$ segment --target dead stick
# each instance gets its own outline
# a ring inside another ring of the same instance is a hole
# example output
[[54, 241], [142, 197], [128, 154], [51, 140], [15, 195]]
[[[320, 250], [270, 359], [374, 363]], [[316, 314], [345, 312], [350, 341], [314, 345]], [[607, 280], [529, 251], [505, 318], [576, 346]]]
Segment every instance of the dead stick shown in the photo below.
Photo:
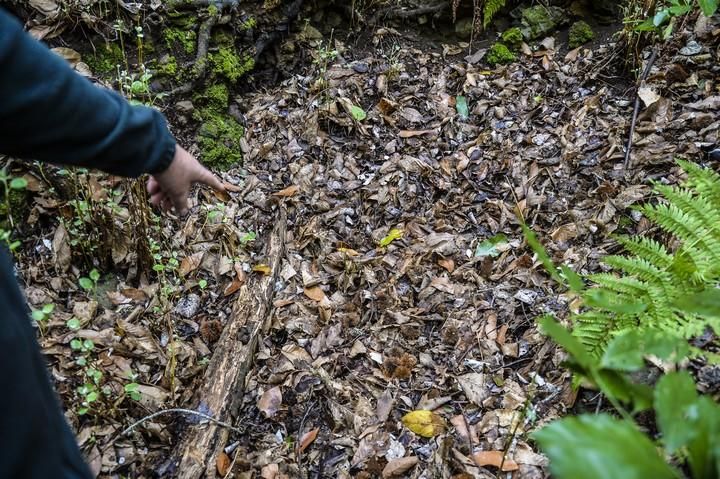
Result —
[[653, 49], [651, 56], [641, 76], [636, 92], [636, 96], [634, 108], [628, 140], [625, 155], [623, 169], [626, 170], [629, 166], [634, 133], [640, 106], [640, 101], [639, 90], [643, 85], [648, 76], [658, 54], [658, 49], [656, 45]]

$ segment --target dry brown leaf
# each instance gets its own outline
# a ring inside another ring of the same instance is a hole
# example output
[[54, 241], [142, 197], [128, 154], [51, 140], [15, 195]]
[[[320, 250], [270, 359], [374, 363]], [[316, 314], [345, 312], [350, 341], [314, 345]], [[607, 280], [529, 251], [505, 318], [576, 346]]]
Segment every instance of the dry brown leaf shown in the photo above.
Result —
[[323, 290], [318, 286], [312, 286], [314, 287], [305, 288], [304, 291], [305, 296], [315, 301], [321, 302], [327, 298]]
[[427, 130], [401, 130], [398, 135], [402, 138], [408, 138], [427, 135], [435, 135], [439, 132], [435, 129], [431, 129]]
[[282, 394], [280, 388], [276, 386], [265, 391], [262, 395], [257, 404], [258, 409], [264, 413], [267, 418], [271, 418], [276, 414], [282, 403]]
[[71, 260], [71, 251], [69, 243], [69, 239], [67, 231], [61, 222], [56, 229], [52, 243], [52, 249], [53, 249], [55, 265], [59, 272], [66, 272], [70, 266]]
[[185, 276], [191, 272], [196, 270], [202, 262], [204, 252], [198, 252], [193, 254], [182, 259], [180, 266], [178, 271], [181, 276]]
[[227, 296], [231, 295], [236, 292], [242, 287], [243, 284], [244, 283], [237, 278], [234, 278], [231, 283], [228, 284], [225, 288], [223, 292], [223, 296]]
[[277, 479], [279, 476], [279, 468], [278, 464], [273, 463], [262, 467], [261, 472], [261, 479]]
[[57, 47], [50, 50], [52, 51], [60, 56], [73, 66], [81, 60], [81, 55], [76, 51], [70, 48], [64, 47]]
[[506, 457], [503, 451], [480, 451], [473, 454], [473, 459], [478, 466], [485, 466], [489, 465], [497, 468], [501, 468], [502, 471], [506, 472], [518, 470], [519, 467], [517, 463], [508, 457]]
[[302, 437], [298, 443], [296, 449], [298, 453], [303, 453], [308, 446], [313, 442], [314, 442], [319, 432], [319, 428], [315, 428], [310, 431], [306, 432]]
[[455, 269], [455, 264], [453, 260], [448, 258], [440, 258], [442, 259], [438, 259], [438, 265], [445, 269], [450, 273], [452, 273]]
[[223, 202], [227, 202], [231, 201], [231, 197], [228, 191], [226, 190], [213, 190], [213, 195], [219, 200]]
[[227, 182], [223, 182], [223, 187], [224, 187], [226, 191], [235, 193], [242, 192], [244, 188], [241, 186], [235, 185]]
[[231, 463], [231, 459], [225, 452], [221, 451], [217, 457], [216, 462], [217, 471], [220, 476], [224, 477], [228, 474]]
[[473, 444], [477, 444], [479, 442], [479, 438], [475, 427], [471, 426], [463, 415], [457, 415], [450, 419], [451, 424], [453, 425], [461, 437], [471, 441]]
[[300, 187], [296, 185], [292, 185], [272, 194], [273, 196], [280, 197], [291, 197], [298, 193]]
[[418, 464], [419, 460], [416, 456], [410, 456], [408, 457], [397, 458], [388, 462], [382, 472], [383, 479], [386, 479], [400, 476], [411, 469]]

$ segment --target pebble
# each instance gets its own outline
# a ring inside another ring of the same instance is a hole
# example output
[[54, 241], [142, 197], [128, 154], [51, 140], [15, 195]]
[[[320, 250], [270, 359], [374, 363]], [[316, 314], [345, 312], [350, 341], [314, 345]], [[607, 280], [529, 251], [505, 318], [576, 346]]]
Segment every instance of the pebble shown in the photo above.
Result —
[[711, 150], [708, 154], [708, 159], [711, 161], [716, 162], [720, 162], [720, 148], [715, 148], [717, 149]]
[[181, 316], [188, 319], [192, 318], [198, 311], [200, 307], [201, 300], [199, 295], [193, 293], [186, 296], [180, 299], [177, 304], [175, 308], [175, 312]]
[[686, 46], [681, 49], [679, 53], [684, 56], [693, 56], [699, 54], [702, 50], [702, 46], [695, 41], [693, 40], [688, 42]]

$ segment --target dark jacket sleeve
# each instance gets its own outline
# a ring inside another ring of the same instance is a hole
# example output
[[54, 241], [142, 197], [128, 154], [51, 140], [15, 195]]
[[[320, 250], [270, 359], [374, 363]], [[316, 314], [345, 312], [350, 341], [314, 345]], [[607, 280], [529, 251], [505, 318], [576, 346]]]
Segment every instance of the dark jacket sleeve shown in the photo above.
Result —
[[116, 175], [129, 176], [160, 172], [168, 167], [174, 155], [175, 140], [168, 130], [163, 115], [154, 109], [142, 106], [132, 106], [117, 93], [96, 86], [73, 71], [65, 61], [25, 33], [17, 21], [0, 7], [0, 153], [53, 163], [96, 168]]

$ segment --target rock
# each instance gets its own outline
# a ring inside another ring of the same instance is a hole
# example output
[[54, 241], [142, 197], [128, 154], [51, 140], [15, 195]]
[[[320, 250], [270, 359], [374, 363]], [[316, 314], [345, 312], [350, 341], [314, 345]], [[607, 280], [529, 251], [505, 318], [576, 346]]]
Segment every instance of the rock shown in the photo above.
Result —
[[471, 38], [473, 31], [473, 22], [472, 18], [461, 18], [456, 21], [455, 26], [455, 30], [456, 34], [462, 38]]
[[537, 5], [522, 10], [521, 16], [522, 28], [521, 28], [523, 35], [526, 39], [533, 40], [546, 35], [550, 33], [563, 24], [567, 23], [567, 16], [562, 8], [554, 6], [546, 7], [541, 5]]
[[177, 110], [183, 113], [191, 113], [194, 111], [194, 107], [193, 103], [189, 100], [184, 100], [176, 103], [176, 106]]
[[687, 43], [687, 45], [681, 49], [679, 53], [684, 56], [693, 56], [699, 54], [703, 49], [701, 45], [695, 41], [693, 39]]
[[177, 304], [175, 308], [175, 312], [179, 315], [187, 319], [193, 318], [198, 311], [200, 307], [201, 300], [199, 295], [193, 293], [186, 296], [180, 299]]
[[592, 40], [595, 36], [595, 35], [591, 27], [584, 21], [579, 21], [572, 24], [569, 31], [569, 41], [568, 39], [569, 48], [574, 49]]
[[708, 159], [713, 162], [720, 162], [720, 148], [715, 148], [717, 149], [711, 150], [708, 154]]

